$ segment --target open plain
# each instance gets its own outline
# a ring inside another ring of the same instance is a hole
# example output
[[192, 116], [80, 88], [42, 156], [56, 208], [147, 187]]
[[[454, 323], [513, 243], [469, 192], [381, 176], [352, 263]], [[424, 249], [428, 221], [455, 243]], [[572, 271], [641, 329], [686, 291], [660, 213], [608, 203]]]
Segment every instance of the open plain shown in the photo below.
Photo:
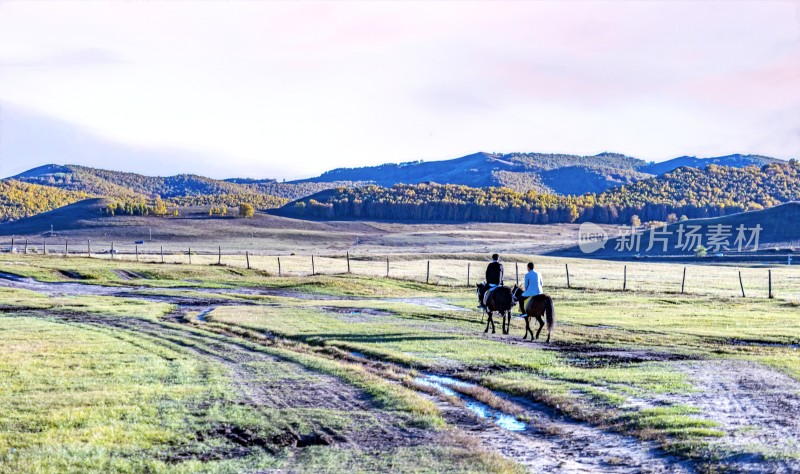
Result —
[[[112, 470], [160, 472], [456, 472], [792, 472], [800, 469], [800, 339], [800, 274], [791, 266], [677, 264], [542, 257], [530, 250], [568, 245], [577, 229], [566, 226], [446, 226], [368, 223], [317, 223], [265, 217], [283, 225], [259, 230], [264, 237], [202, 233], [203, 239], [162, 238], [136, 245], [132, 235], [115, 235], [115, 252], [94, 243], [90, 259], [78, 242], [94, 239], [82, 230], [47, 237], [49, 249], [43, 255], [42, 234], [15, 235], [14, 252], [0, 255], [0, 420], [0, 472], [105, 472]], [[524, 320], [514, 318], [509, 335], [484, 333], [483, 314], [476, 309], [474, 283], [481, 281], [486, 249], [505, 250], [506, 281], [513, 283], [528, 260], [534, 261], [556, 303], [557, 324], [551, 343], [523, 341]], [[768, 298], [767, 275], [772, 272], [774, 298]], [[152, 228], [157, 218], [126, 229]], [[324, 240], [342, 245], [319, 248]]]

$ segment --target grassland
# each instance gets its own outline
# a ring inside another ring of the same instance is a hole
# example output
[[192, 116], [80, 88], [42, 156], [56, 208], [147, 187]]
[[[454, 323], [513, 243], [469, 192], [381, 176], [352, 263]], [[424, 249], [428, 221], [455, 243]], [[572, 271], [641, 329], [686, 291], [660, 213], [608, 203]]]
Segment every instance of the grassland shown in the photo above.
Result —
[[[0, 460], [0, 469], [16, 471], [31, 463], [45, 472], [78, 466], [85, 470], [217, 471], [224, 472], [269, 468], [305, 470], [444, 470], [454, 467], [506, 471], [518, 468], [488, 453], [442, 441], [442, 435], [457, 428], [409, 381], [419, 373], [441, 373], [476, 383], [486, 389], [534, 403], [605, 430], [653, 441], [711, 471], [723, 465], [735, 471], [743, 454], [768, 467], [791, 465], [796, 434], [772, 444], [761, 419], [747, 420], [747, 409], [735, 420], [705, 407], [714, 366], [753, 371], [757, 377], [786, 377], [787, 398], [798, 397], [800, 312], [794, 298], [738, 297], [721, 288], [680, 295], [662, 276], [683, 267], [645, 263], [629, 264], [629, 280], [654, 283], [621, 291], [604, 277], [620, 264], [544, 258], [536, 260], [556, 304], [558, 321], [553, 344], [522, 343], [523, 320], [513, 320], [511, 335], [484, 335], [472, 290], [458, 285], [456, 275], [470, 259], [434, 258], [452, 275], [431, 285], [409, 279], [343, 274], [277, 276], [257, 259], [251, 270], [235, 265], [176, 265], [114, 260], [13, 255], [0, 257], [0, 271], [56, 283], [85, 283], [86, 288], [105, 288], [103, 295], [48, 294], [14, 287], [13, 282], [0, 289], [0, 370], [5, 376], [0, 386], [1, 446], [13, 450]], [[243, 383], [230, 373], [249, 363], [260, 367], [244, 386], [250, 390], [274, 380], [290, 380], [302, 368], [304, 385], [335, 378], [371, 401], [369, 407], [340, 406], [317, 412], [301, 407], [268, 407], [236, 399]], [[307, 437], [325, 427], [346, 437], [377, 420], [391, 420], [426, 441], [418, 444], [390, 442], [381, 452], [353, 443], [295, 449], [273, 443], [287, 428]], [[237, 426], [264, 443], [259, 449], [242, 447], [219, 433], [219, 426]], [[731, 268], [695, 266], [691, 269], [710, 281], [728, 279]], [[577, 276], [568, 289], [556, 274], [566, 262]], [[763, 386], [735, 392], [743, 401], [756, 403]], [[381, 264], [377, 258], [350, 262], [355, 269]], [[343, 260], [321, 260], [320, 271], [330, 271]], [[244, 358], [225, 362], [226, 354], [247, 348]], [[394, 257], [398, 266], [420, 264], [418, 260]], [[175, 319], [175, 303], [191, 309]], [[791, 269], [781, 269], [787, 281], [798, 277]], [[195, 316], [200, 309], [211, 309], [201, 320]]]

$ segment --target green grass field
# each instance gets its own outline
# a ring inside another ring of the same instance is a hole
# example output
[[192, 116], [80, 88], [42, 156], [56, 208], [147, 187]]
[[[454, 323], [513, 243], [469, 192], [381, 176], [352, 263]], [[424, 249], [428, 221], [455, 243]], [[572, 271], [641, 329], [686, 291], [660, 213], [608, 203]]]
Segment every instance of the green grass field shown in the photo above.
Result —
[[[745, 453], [772, 462], [793, 462], [790, 451], [771, 449], [764, 437], [743, 445], [729, 443], [732, 422], [700, 409], [703, 385], [693, 378], [692, 363], [740, 363], [797, 382], [800, 378], [800, 308], [792, 298], [739, 297], [714, 290], [681, 295], [670, 289], [604, 289], [601, 275], [619, 264], [581, 260], [568, 262], [575, 274], [593, 275], [570, 289], [553, 277], [548, 290], [555, 300], [558, 324], [551, 344], [520, 342], [525, 322], [515, 318], [509, 334], [484, 335], [472, 288], [364, 275], [274, 276], [268, 271], [227, 266], [161, 264], [30, 256], [0, 256], [0, 270], [46, 282], [78, 282], [105, 288], [117, 286], [122, 293], [47, 295], [9, 283], [0, 288], [0, 472], [112, 472], [235, 472], [274, 468], [304, 471], [514, 471], [522, 468], [491, 450], [458, 445], [459, 432], [409, 380], [420, 372], [454, 375], [500, 393], [541, 404], [574, 420], [583, 420], [600, 429], [650, 440], [712, 472], [727, 457]], [[275, 406], [268, 388], [291, 380], [303, 387], [337, 379], [369, 402], [369, 409], [341, 406], [319, 409], [291, 405]], [[352, 440], [353, 434], [381, 419], [409, 431], [378, 449]], [[352, 442], [297, 448], [276, 442], [286, 430], [306, 437], [324, 431]], [[638, 263], [629, 266], [629, 276], [671, 274], [673, 265]], [[730, 267], [692, 267], [709, 280], [728, 278]], [[542, 259], [540, 265], [546, 277], [564, 261]], [[231, 350], [246, 351], [246, 358], [226, 360]], [[249, 444], [230, 436], [230, 431], [247, 433]], [[176, 300], [189, 309], [175, 320]], [[466, 261], [436, 259], [454, 269]], [[775, 272], [789, 280], [796, 277], [791, 268]], [[242, 401], [241, 391], [265, 393]], [[352, 351], [367, 356], [369, 363], [352, 359]], [[195, 315], [203, 308], [212, 310], [199, 319]], [[741, 396], [758, 397], [758, 388]], [[409, 442], [412, 433], [425, 442]]]

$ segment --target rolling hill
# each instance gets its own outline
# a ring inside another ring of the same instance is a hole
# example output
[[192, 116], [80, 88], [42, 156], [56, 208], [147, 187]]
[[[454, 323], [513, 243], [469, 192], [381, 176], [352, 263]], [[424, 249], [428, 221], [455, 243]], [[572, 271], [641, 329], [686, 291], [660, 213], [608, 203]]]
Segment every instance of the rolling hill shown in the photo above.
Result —
[[591, 156], [559, 154], [524, 153], [494, 154], [481, 152], [455, 159], [426, 162], [420, 161], [355, 168], [340, 168], [329, 171], [317, 177], [289, 182], [278, 182], [273, 179], [236, 178], [219, 180], [191, 174], [160, 177], [86, 167], [77, 165], [44, 165], [19, 174], [10, 178], [23, 182], [108, 197], [125, 198], [161, 196], [164, 200], [202, 196], [251, 194], [261, 194], [292, 200], [324, 190], [344, 186], [375, 184], [386, 187], [401, 183], [412, 184], [431, 182], [479, 187], [502, 186], [521, 192], [532, 191], [565, 195], [577, 195], [602, 192], [621, 185], [627, 185], [686, 166], [702, 168], [710, 164], [735, 167], [780, 163], [780, 160], [756, 155], [733, 155], [711, 158], [682, 157], [660, 163], [648, 163], [639, 159], [619, 154], [607, 153]]
[[273, 208], [284, 204], [291, 199], [296, 199], [332, 187], [353, 185], [358, 183], [279, 183], [273, 180], [218, 180], [190, 174], [186, 174], [164, 177], [155, 177], [132, 173], [98, 169], [75, 165], [60, 165], [50, 164], [31, 169], [9, 179], [16, 181], [71, 192], [82, 193], [83, 197], [96, 196], [125, 201], [151, 200], [160, 196], [170, 206], [235, 206], [243, 202], [250, 203], [261, 209]]
[[[767, 207], [786, 200], [785, 196], [766, 197], [762, 192], [759, 199], [742, 201], [739, 196], [759, 194], [760, 181], [733, 173], [715, 177], [716, 185], [704, 177], [705, 171], [693, 168], [676, 168], [683, 166], [703, 166], [710, 163], [718, 169], [759, 169], [755, 165], [781, 165], [782, 161], [755, 155], [734, 155], [712, 158], [681, 157], [662, 163], [652, 163], [620, 154], [607, 153], [591, 156], [560, 154], [522, 153], [495, 154], [482, 152], [455, 159], [430, 162], [419, 161], [358, 168], [339, 168], [327, 172], [318, 177], [286, 183], [270, 179], [236, 178], [221, 180], [190, 174], [160, 177], [71, 165], [44, 165], [19, 174], [3, 183], [23, 183], [61, 191], [49, 193], [39, 188], [28, 188], [24, 191], [16, 184], [5, 186], [9, 197], [0, 203], [0, 220], [17, 219], [92, 196], [110, 198], [122, 203], [136, 203], [140, 207], [160, 196], [169, 207], [205, 206], [210, 207], [235, 207], [242, 203], [249, 203], [260, 209], [273, 209], [295, 200], [326, 190], [377, 184], [386, 188], [399, 184], [438, 183], [476, 188], [503, 187], [524, 195], [531, 191], [544, 196], [583, 196], [576, 206], [583, 208], [588, 207], [585, 196], [596, 196], [595, 200], [623, 209], [620, 219], [628, 217], [623, 210], [655, 204], [674, 206], [715, 206], [719, 203], [749, 208], [759, 205]], [[748, 183], [749, 189], [727, 186], [725, 180]], [[686, 186], [686, 181], [702, 180], [696, 193]], [[708, 194], [724, 188], [728, 191], [710, 200]], [[39, 193], [42, 198], [20, 197], [21, 192]], [[561, 200], [563, 206], [570, 205], [571, 200]], [[547, 203], [559, 200], [547, 197]], [[647, 220], [658, 220], [648, 214]]]
[[597, 201], [619, 204], [626, 206], [646, 206], [663, 205], [675, 207], [704, 206], [712, 205], [726, 207], [739, 207], [743, 210], [764, 208], [794, 200], [800, 199], [800, 164], [794, 160], [789, 162], [777, 162], [760, 167], [752, 166], [741, 168], [711, 165], [703, 169], [691, 168], [679, 168], [660, 176], [637, 182], [631, 185], [612, 189], [599, 195]]
[[647, 165], [644, 161], [622, 155], [606, 153], [594, 156], [524, 153], [498, 154], [481, 152], [455, 159], [425, 162], [420, 161], [355, 168], [338, 168], [301, 182], [360, 181], [386, 186], [391, 186], [398, 183], [415, 184], [426, 182], [463, 185], [474, 187], [505, 186], [518, 191], [532, 190], [561, 194], [579, 194], [602, 191], [616, 185], [629, 183], [648, 177], [648, 174], [637, 172], [638, 168]]
[[772, 158], [754, 155], [734, 155], [708, 158], [680, 157], [660, 163], [651, 163], [621, 154], [607, 153], [591, 156], [560, 154], [520, 153], [498, 154], [481, 152], [455, 159], [429, 162], [420, 161], [355, 168], [338, 168], [301, 182], [359, 181], [390, 187], [396, 184], [415, 184], [427, 182], [463, 185], [474, 187], [505, 186], [519, 192], [531, 190], [562, 195], [579, 195], [587, 193], [599, 193], [614, 187], [628, 184], [668, 172], [684, 166], [703, 168], [710, 164], [735, 167], [755, 165], [759, 166], [782, 161]]
[[17, 219], [41, 213], [88, 198], [90, 194], [80, 191], [72, 191], [26, 183], [15, 180], [2, 180], [0, 184], [0, 222]]
[[219, 180], [191, 174], [185, 174], [163, 177], [152, 176], [86, 167], [77, 165], [61, 165], [49, 164], [26, 171], [11, 178], [19, 181], [87, 193], [100, 196], [122, 198], [143, 196], [149, 198], [159, 196], [165, 200], [216, 195], [261, 194], [284, 199], [295, 199], [338, 186], [352, 186], [360, 183], [334, 181], [330, 182], [280, 183], [273, 179], [252, 179], [238, 178]]
[[735, 154], [720, 157], [702, 158], [684, 156], [661, 162], [649, 164], [639, 171], [655, 175], [660, 175], [674, 170], [681, 167], [689, 167], [702, 169], [710, 165], [726, 166], [731, 167], [740, 168], [754, 165], [759, 167], [774, 163], [780, 163], [783, 161], [774, 158], [758, 155], [748, 155]]
[[680, 217], [699, 218], [722, 216], [748, 210], [761, 209], [800, 199], [800, 163], [794, 160], [757, 167], [736, 168], [711, 165], [704, 169], [680, 168], [669, 173], [597, 194], [588, 193], [580, 196], [563, 196], [532, 191], [522, 193], [506, 188], [476, 188], [460, 185], [442, 185], [434, 183], [411, 185], [395, 185], [390, 188], [373, 185], [357, 188], [344, 188], [329, 190], [292, 203], [274, 212], [287, 216], [333, 219], [361, 219], [507, 222], [541, 224], [563, 222], [592, 222], [625, 224], [634, 220], [666, 222]]

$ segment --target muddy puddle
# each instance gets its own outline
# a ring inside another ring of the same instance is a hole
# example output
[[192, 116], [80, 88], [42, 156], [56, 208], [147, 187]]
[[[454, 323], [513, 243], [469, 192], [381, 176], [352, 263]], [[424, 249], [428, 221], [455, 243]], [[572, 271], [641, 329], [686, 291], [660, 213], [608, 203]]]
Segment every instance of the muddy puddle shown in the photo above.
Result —
[[32, 278], [12, 274], [8, 273], [0, 272], [0, 286], [29, 290], [45, 294], [49, 296], [64, 296], [79, 295], [102, 296], [116, 296], [123, 292], [132, 290], [132, 287], [117, 287], [105, 286], [74, 282], [41, 282]]
[[[528, 427], [526, 423], [509, 414], [493, 408], [486, 404], [470, 396], [455, 390], [453, 387], [464, 389], [475, 388], [479, 385], [451, 377], [438, 374], [423, 373], [412, 380], [417, 384], [433, 388], [445, 395], [458, 398], [471, 413], [482, 419], [488, 420], [499, 427], [509, 431], [518, 432], [525, 431]], [[349, 351], [350, 355], [362, 359], [369, 359], [366, 355], [357, 351]]]
[[750, 340], [732, 339], [727, 341], [728, 344], [739, 346], [764, 347], [775, 348], [788, 348], [797, 350], [800, 346], [800, 342], [793, 342], [785, 343], [754, 340]]
[[[131, 292], [138, 291], [152, 291], [160, 289], [204, 292], [212, 294], [237, 294], [259, 296], [276, 296], [307, 300], [340, 301], [345, 300], [360, 301], [372, 299], [379, 299], [383, 301], [407, 304], [446, 311], [468, 311], [464, 308], [453, 305], [442, 299], [436, 298], [366, 298], [350, 296], [342, 296], [308, 293], [289, 289], [264, 287], [260, 288], [250, 287], [226, 288], [209, 288], [189, 286], [162, 288], [156, 288], [148, 286], [132, 286], [128, 284], [121, 286], [109, 286], [89, 283], [79, 275], [71, 272], [69, 276], [63, 273], [65, 277], [78, 280], [74, 282], [44, 282], [10, 273], [0, 271], [0, 286], [20, 288], [43, 293], [53, 296], [86, 295], [109, 296], [120, 296], [135, 297]], [[120, 270], [117, 274], [122, 280], [129, 281], [140, 279], [145, 279], [142, 275], [124, 270]]]
[[442, 299], [436, 298], [388, 298], [383, 301], [408, 304], [446, 311], [469, 311], [465, 308], [453, 305]]
[[414, 379], [416, 383], [434, 388], [446, 395], [457, 397], [464, 402], [466, 408], [471, 412], [481, 418], [489, 420], [498, 426], [506, 430], [519, 432], [527, 429], [527, 425], [515, 417], [493, 408], [488, 405], [473, 398], [456, 391], [450, 387], [471, 388], [477, 387], [476, 385], [446, 376], [426, 374]]
[[365, 323], [379, 321], [388, 317], [396, 316], [391, 312], [382, 310], [367, 308], [343, 307], [333, 307], [325, 306], [320, 308], [321, 310], [335, 318], [342, 321], [356, 323]]
[[[526, 399], [492, 391], [495, 396], [515, 404], [523, 409], [525, 422], [516, 416], [491, 407], [460, 391], [481, 386], [460, 379], [439, 374], [421, 373], [413, 382], [435, 389], [448, 397], [457, 397], [463, 404], [463, 408], [442, 398], [420, 392], [422, 396], [434, 399], [447, 422], [478, 438], [484, 448], [488, 448], [525, 466], [532, 472], [545, 473], [585, 473], [606, 472], [630, 474], [649, 473], [688, 473], [694, 470], [691, 464], [664, 453], [653, 442], [643, 441], [627, 436], [602, 430], [588, 424], [567, 419], [545, 406]], [[365, 354], [351, 350], [352, 357], [368, 358]]]
[[215, 307], [211, 307], [205, 309], [196, 315], [196, 319], [199, 321], [203, 322], [207, 322], [207, 316], [216, 309]]

